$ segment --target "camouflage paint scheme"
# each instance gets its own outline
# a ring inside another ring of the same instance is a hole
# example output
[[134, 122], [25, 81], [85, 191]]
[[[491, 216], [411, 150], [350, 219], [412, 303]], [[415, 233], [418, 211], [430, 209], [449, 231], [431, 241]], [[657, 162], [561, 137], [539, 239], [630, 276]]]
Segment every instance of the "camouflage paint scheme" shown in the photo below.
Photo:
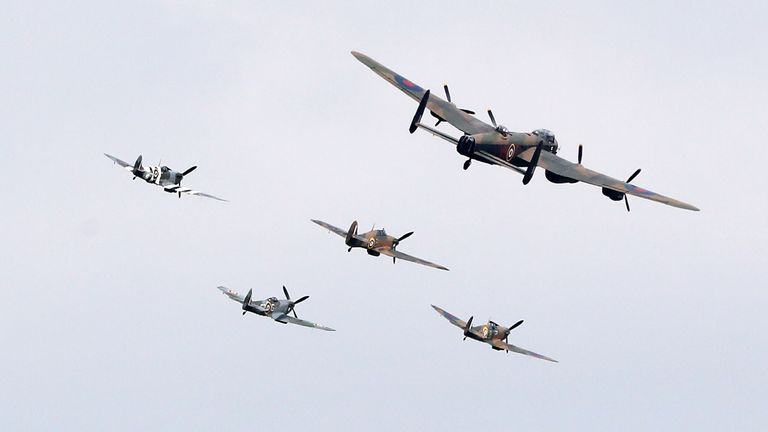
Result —
[[[244, 297], [235, 291], [223, 286], [219, 286], [218, 289], [232, 300], [242, 305], [243, 315], [249, 312], [262, 316], [267, 316], [280, 323], [287, 324], [289, 323], [318, 329], [328, 331], [336, 331], [329, 327], [322, 326], [306, 320], [298, 319], [295, 309], [295, 305], [309, 298], [309, 296], [302, 297], [295, 301], [291, 300], [286, 288], [283, 285], [283, 291], [286, 297], [285, 301], [273, 297], [263, 300], [251, 300], [252, 292], [252, 288]], [[291, 312], [295, 316], [289, 316]]]
[[541, 359], [553, 362], [557, 362], [557, 360], [520, 348], [507, 342], [510, 331], [523, 323], [522, 319], [508, 328], [497, 324], [490, 320], [485, 324], [472, 327], [473, 316], [466, 322], [436, 306], [431, 305], [436, 311], [454, 325], [460, 328], [464, 331], [464, 339], [468, 338], [489, 344], [495, 350], [503, 350], [507, 352], [511, 351]]
[[228, 201], [221, 198], [185, 187], [181, 187], [181, 182], [184, 176], [195, 170], [198, 166], [193, 166], [182, 172], [177, 172], [172, 170], [166, 166], [152, 166], [144, 167], [142, 164], [142, 157], [140, 154], [133, 166], [111, 155], [104, 153], [105, 156], [124, 169], [132, 173], [134, 181], [138, 177], [150, 184], [162, 187], [164, 191], [171, 193], [176, 193], [180, 199], [182, 193], [196, 196], [200, 196], [210, 198], [221, 201]]
[[364, 248], [370, 256], [378, 256], [382, 254], [393, 258], [393, 264], [396, 259], [400, 259], [443, 270], [450, 270], [443, 266], [411, 256], [396, 250], [396, 248], [401, 241], [413, 234], [413, 232], [406, 233], [398, 238], [388, 235], [384, 229], [374, 229], [362, 234], [357, 233], [358, 224], [355, 220], [347, 231], [346, 231], [322, 221], [312, 219], [313, 222], [344, 238], [350, 252], [354, 248]]
[[[638, 170], [625, 182], [591, 170], [581, 165], [581, 146], [579, 153], [579, 163], [570, 162], [557, 156], [558, 144], [553, 133], [545, 129], [539, 129], [530, 133], [511, 132], [501, 125], [497, 125], [489, 109], [493, 127], [471, 115], [471, 111], [460, 109], [451, 102], [447, 87], [445, 86], [447, 101], [433, 94], [362, 53], [352, 51], [352, 55], [377, 74], [415, 100], [421, 103], [411, 125], [411, 133], [419, 127], [457, 146], [457, 151], [468, 158], [463, 169], [468, 168], [472, 160], [505, 167], [524, 175], [523, 181], [526, 185], [530, 180], [537, 165], [545, 169], [547, 179], [554, 183], [568, 183], [585, 182], [602, 188], [603, 194], [612, 200], [617, 201], [624, 199], [629, 211], [626, 194], [632, 195], [684, 209], [698, 211], [695, 206], [650, 191], [628, 183], [641, 171]], [[463, 137], [457, 138], [421, 123], [421, 114], [426, 107], [432, 114], [439, 122], [446, 121], [464, 133]]]

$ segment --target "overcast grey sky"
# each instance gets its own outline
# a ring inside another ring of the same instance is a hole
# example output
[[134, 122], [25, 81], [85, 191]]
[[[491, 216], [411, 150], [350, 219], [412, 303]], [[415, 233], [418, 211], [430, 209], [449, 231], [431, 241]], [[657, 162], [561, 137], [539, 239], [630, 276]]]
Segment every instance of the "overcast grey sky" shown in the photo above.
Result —
[[[765, 2], [436, 2], [305, 2], [4, 2], [0, 16], [0, 166], [3, 182], [0, 318], [0, 430], [437, 430], [765, 430], [768, 426], [768, 338], [765, 333], [768, 195], [765, 175], [768, 59]], [[355, 60], [348, 51], [360, 50], [424, 87], [437, 90], [446, 81], [457, 104], [481, 112], [491, 106], [498, 120], [513, 130], [552, 129], [566, 157], [575, 161], [578, 144], [584, 144], [584, 165], [622, 179], [642, 167], [636, 184], [701, 207], [697, 214], [634, 198], [630, 214], [589, 185], [550, 185], [540, 171], [526, 188], [518, 174], [478, 164], [462, 172], [462, 159], [447, 143], [423, 133], [406, 133], [416, 104]], [[345, 228], [355, 218], [364, 229], [375, 223], [396, 235], [416, 231], [400, 249], [452, 268], [449, 272], [347, 252], [341, 239], [310, 223], [313, 217]], [[300, 316], [339, 329], [332, 334], [241, 315], [237, 306], [214, 289], [220, 284], [261, 298], [279, 294], [284, 283], [294, 296], [312, 296], [297, 308]], [[136, 181], [105, 159], [104, 151], [131, 162], [140, 154], [180, 170], [198, 165], [185, 184], [231, 200], [230, 204], [192, 197], [177, 198]], [[493, 351], [486, 345], [461, 340], [461, 332], [439, 317], [428, 305], [435, 304], [459, 316], [510, 324], [525, 319], [509, 341], [560, 360], [559, 364]]]

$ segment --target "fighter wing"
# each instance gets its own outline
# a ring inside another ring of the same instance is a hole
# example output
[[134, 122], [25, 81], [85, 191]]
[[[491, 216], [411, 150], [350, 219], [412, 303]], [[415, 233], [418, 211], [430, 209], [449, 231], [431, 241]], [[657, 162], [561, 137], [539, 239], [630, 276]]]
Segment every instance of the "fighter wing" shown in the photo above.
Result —
[[275, 318], [278, 322], [288, 323], [314, 328], [321, 330], [328, 331], [335, 331], [335, 329], [328, 327], [323, 326], [304, 320], [293, 317], [289, 315], [283, 315], [279, 317], [279, 319]]
[[347, 231], [346, 231], [334, 226], [319, 220], [311, 219], [311, 221], [317, 224], [342, 237], [346, 237], [347, 233]]
[[466, 328], [466, 322], [436, 306], [431, 305], [437, 312], [454, 325], [462, 329]]
[[129, 164], [124, 161], [120, 160], [120, 159], [105, 153], [103, 154], [115, 163], [119, 165], [123, 168], [129, 171], [133, 171], [133, 165]]
[[[471, 134], [486, 132], [491, 132], [495, 130], [492, 126], [460, 110], [456, 105], [430, 93], [429, 101], [427, 103], [427, 108], [458, 129], [466, 133]], [[352, 55], [380, 76], [393, 85], [418, 102], [424, 97], [425, 90], [402, 76], [396, 73], [367, 56], [358, 52], [352, 51]]]
[[173, 193], [182, 193], [190, 195], [210, 198], [221, 201], [228, 202], [228, 200], [220, 198], [215, 196], [178, 185], [167, 185], [162, 187], [166, 192]]
[[[658, 202], [672, 206], [688, 210], [699, 211], [697, 207], [691, 205], [642, 188], [594, 171], [587, 168], [582, 165], [568, 161], [546, 151], [542, 151], [537, 165], [556, 174], [600, 187]], [[530, 163], [536, 148], [530, 148], [518, 155], [518, 157]]]
[[232, 300], [242, 304], [244, 300], [244, 297], [235, 291], [223, 286], [216, 287]]
[[491, 342], [491, 345], [499, 349], [504, 350], [511, 351], [522, 354], [549, 361], [554, 362], [558, 362], [558, 361], [548, 357], [518, 347], [511, 344], [508, 344], [501, 340], [496, 339]]
[[384, 255], [416, 263], [435, 268], [448, 271], [449, 269], [443, 266], [424, 260], [423, 260], [395, 250], [387, 248], [383, 248], [379, 249], [374, 249]]

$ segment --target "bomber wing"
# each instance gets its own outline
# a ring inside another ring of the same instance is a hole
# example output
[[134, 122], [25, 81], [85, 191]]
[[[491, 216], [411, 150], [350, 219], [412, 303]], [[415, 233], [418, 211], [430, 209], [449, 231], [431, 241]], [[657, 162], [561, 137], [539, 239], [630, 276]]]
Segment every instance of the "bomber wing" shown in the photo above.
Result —
[[443, 266], [418, 258], [409, 255], [389, 248], [374, 249], [382, 254], [383, 254], [391, 257], [408, 261], [431, 267], [439, 269], [448, 271], [449, 269]]
[[272, 317], [275, 320], [282, 323], [289, 323], [317, 329], [327, 331], [335, 331], [335, 329], [327, 327], [308, 321], [296, 318], [289, 315], [283, 314], [273, 314]]
[[437, 312], [451, 323], [456, 326], [462, 329], [465, 329], [467, 323], [459, 318], [434, 305], [431, 305]]
[[[483, 150], [473, 152], [473, 156], [477, 159], [490, 164], [501, 166], [524, 175], [525, 171], [518, 167], [513, 165], [502, 159]], [[433, 135], [453, 144], [454, 145], [458, 145], [458, 140], [450, 135], [426, 125], [420, 124], [419, 126]]]
[[[589, 169], [580, 164], [574, 163], [566, 160], [546, 151], [541, 151], [537, 165], [556, 174], [600, 187], [658, 202], [672, 206], [688, 210], [699, 211], [698, 208], [689, 204], [645, 189], [634, 185], [597, 172]], [[518, 155], [518, 157], [530, 163], [536, 148], [530, 148]]]
[[108, 154], [104, 153], [104, 155], [115, 163], [119, 165], [123, 168], [129, 171], [133, 171], [133, 165], [129, 164], [128, 163]]
[[558, 363], [558, 361], [531, 351], [529, 351], [511, 344], [508, 344], [499, 339], [495, 339], [490, 344], [495, 347], [502, 350], [511, 351], [522, 354], [534, 357], [540, 359], [549, 361]]
[[[428, 109], [458, 129], [468, 134], [473, 134], [487, 132], [493, 132], [495, 129], [490, 125], [460, 110], [456, 105], [430, 93], [430, 96], [426, 106]], [[391, 70], [369, 57], [359, 52], [351, 51], [352, 55], [365, 65], [371, 69], [377, 74], [412, 98], [418, 102], [424, 97], [425, 90], [411, 81]]]

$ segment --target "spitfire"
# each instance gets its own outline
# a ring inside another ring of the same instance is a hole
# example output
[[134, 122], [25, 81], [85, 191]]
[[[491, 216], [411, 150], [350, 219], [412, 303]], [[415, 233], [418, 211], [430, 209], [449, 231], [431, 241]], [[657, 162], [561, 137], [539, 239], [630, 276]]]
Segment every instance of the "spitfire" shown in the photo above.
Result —
[[495, 350], [503, 350], [507, 352], [511, 351], [541, 359], [553, 362], [557, 362], [557, 360], [524, 349], [508, 343], [508, 337], [512, 330], [520, 326], [523, 322], [523, 319], [517, 322], [508, 328], [500, 325], [490, 320], [486, 323], [478, 326], [472, 326], [473, 316], [466, 322], [436, 306], [431, 305], [436, 311], [454, 325], [462, 329], [464, 336], [464, 341], [468, 338], [489, 344]]
[[[295, 309], [296, 305], [308, 299], [310, 296], [304, 296], [294, 301], [290, 297], [288, 292], [285, 286], [282, 286], [286, 299], [281, 301], [274, 296], [264, 300], [251, 300], [252, 294], [252, 289], [249, 290], [245, 297], [230, 289], [220, 285], [218, 289], [232, 300], [242, 304], [243, 316], [248, 312], [263, 316], [267, 316], [280, 323], [285, 324], [289, 323], [318, 329], [328, 331], [335, 331], [334, 329], [316, 324], [306, 320], [298, 319]], [[292, 312], [293, 316], [289, 316]]]
[[[576, 183], [580, 181], [600, 187], [604, 195], [614, 201], [625, 201], [626, 209], [630, 210], [627, 194], [684, 209], [698, 211], [696, 207], [678, 200], [632, 185], [631, 181], [640, 173], [639, 169], [624, 182], [589, 169], [581, 164], [583, 148], [579, 146], [578, 163], [574, 163], [557, 156], [559, 145], [553, 133], [545, 129], [538, 129], [531, 132], [511, 132], [505, 126], [498, 124], [490, 109], [488, 113], [492, 126], [473, 116], [473, 111], [459, 108], [452, 102], [448, 87], [444, 86], [447, 101], [435, 95], [396, 73], [364, 54], [352, 51], [352, 55], [377, 74], [415, 100], [420, 102], [408, 131], [413, 134], [417, 129], [422, 129], [455, 145], [458, 153], [467, 158], [463, 165], [464, 170], [468, 169], [473, 160], [489, 164], [502, 166], [523, 175], [522, 184], [529, 184], [537, 167], [545, 169], [546, 178], [553, 183]], [[446, 122], [463, 132], [463, 136], [457, 138], [435, 128], [442, 122]], [[434, 127], [421, 123], [425, 109], [429, 109], [432, 116], [439, 120]]]
[[197, 166], [193, 166], [182, 172], [177, 172], [172, 170], [166, 166], [152, 166], [144, 167], [142, 164], [142, 157], [140, 154], [133, 166], [115, 157], [105, 153], [105, 156], [121, 167], [133, 174], [133, 179], [140, 178], [149, 183], [162, 187], [165, 192], [172, 193], [176, 193], [180, 199], [182, 193], [198, 196], [206, 197], [221, 201], [228, 201], [212, 195], [197, 191], [182, 186], [181, 183], [185, 176], [189, 174], [197, 168]]
[[364, 248], [370, 256], [378, 256], [382, 254], [392, 257], [394, 263], [398, 258], [404, 260], [443, 270], [449, 270], [446, 267], [424, 260], [411, 256], [396, 250], [401, 241], [411, 236], [414, 232], [409, 232], [399, 237], [395, 237], [388, 235], [384, 229], [374, 229], [362, 234], [358, 234], [358, 225], [357, 220], [353, 222], [347, 232], [341, 229], [322, 221], [312, 219], [313, 222], [344, 238], [349, 252], [354, 248]]

